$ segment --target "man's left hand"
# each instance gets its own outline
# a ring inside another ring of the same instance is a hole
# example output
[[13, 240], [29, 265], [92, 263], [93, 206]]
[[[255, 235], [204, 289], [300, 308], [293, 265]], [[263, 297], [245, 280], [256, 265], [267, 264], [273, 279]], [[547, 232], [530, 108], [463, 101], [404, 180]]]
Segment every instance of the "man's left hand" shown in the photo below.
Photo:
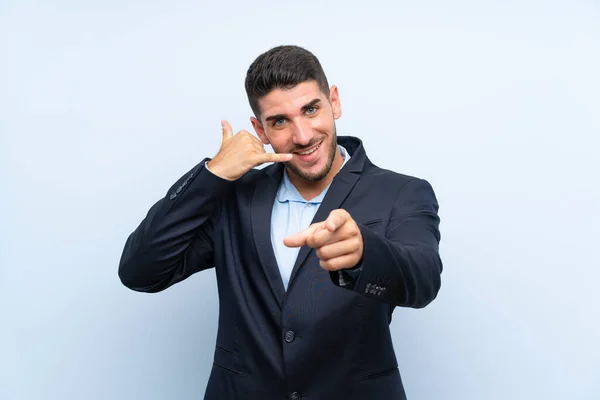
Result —
[[313, 224], [303, 231], [287, 237], [284, 240], [284, 244], [288, 247], [300, 247], [306, 245], [315, 249], [322, 268], [329, 271], [333, 271], [355, 267], [362, 259], [364, 247], [362, 235], [358, 226], [348, 212], [342, 209], [336, 209], [331, 212], [325, 221]]

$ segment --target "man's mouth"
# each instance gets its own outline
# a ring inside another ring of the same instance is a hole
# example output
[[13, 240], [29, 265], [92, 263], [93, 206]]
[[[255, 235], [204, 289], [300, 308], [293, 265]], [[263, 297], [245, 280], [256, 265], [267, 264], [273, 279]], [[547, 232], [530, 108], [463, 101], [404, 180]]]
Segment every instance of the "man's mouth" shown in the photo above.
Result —
[[300, 152], [294, 152], [297, 154], [302, 155], [302, 156], [311, 154], [317, 150], [320, 146], [322, 143], [323, 142], [319, 142], [316, 146], [314, 146], [311, 148], [307, 150]]

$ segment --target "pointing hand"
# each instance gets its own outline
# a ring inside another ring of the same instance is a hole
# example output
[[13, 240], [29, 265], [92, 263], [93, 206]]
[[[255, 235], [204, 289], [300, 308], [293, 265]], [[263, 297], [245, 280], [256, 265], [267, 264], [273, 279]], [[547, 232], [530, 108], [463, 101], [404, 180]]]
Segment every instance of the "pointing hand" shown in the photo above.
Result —
[[321, 267], [326, 270], [331, 271], [355, 267], [362, 259], [364, 249], [364, 245], [362, 235], [358, 226], [348, 212], [342, 209], [338, 209], [332, 211], [325, 221], [313, 224], [305, 230], [285, 238], [283, 243], [289, 247], [300, 247], [306, 245], [315, 249], [320, 262]]

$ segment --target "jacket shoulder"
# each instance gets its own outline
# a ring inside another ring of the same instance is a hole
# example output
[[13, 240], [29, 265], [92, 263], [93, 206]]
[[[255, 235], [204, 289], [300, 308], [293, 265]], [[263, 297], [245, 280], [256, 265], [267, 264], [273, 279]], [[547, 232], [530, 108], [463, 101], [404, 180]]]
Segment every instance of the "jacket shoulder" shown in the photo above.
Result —
[[368, 161], [365, 166], [361, 175], [365, 178], [375, 180], [379, 183], [384, 184], [393, 185], [396, 187], [403, 186], [414, 181], [424, 181], [423, 178], [403, 173], [380, 167]]

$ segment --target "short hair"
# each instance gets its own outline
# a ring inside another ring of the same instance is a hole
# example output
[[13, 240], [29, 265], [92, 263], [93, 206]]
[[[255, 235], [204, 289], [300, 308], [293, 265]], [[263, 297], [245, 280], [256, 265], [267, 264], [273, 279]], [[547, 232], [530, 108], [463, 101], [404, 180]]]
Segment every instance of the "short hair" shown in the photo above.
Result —
[[245, 81], [245, 87], [250, 106], [256, 117], [260, 119], [259, 99], [275, 89], [289, 89], [301, 83], [308, 81], [316, 81], [320, 89], [325, 95], [329, 96], [329, 87], [327, 79], [322, 67], [316, 56], [302, 47], [290, 45], [275, 47], [258, 56], [248, 69]]

